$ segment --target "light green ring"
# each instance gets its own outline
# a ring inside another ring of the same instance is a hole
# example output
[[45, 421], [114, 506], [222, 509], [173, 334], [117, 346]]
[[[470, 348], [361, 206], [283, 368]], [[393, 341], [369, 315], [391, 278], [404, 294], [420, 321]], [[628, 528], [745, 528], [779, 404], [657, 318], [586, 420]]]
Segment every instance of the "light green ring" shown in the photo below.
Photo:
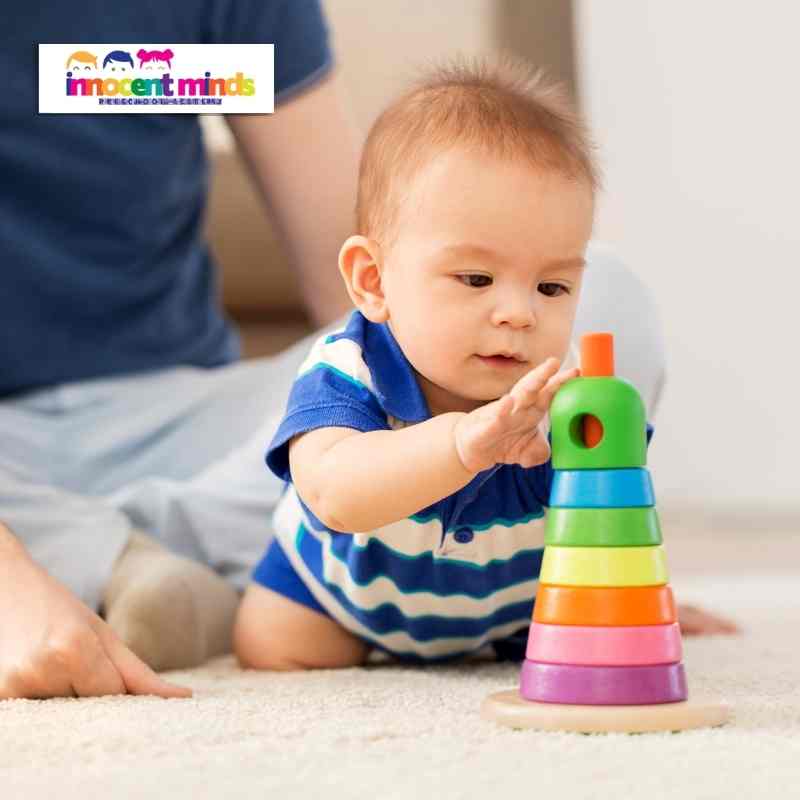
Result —
[[548, 509], [545, 526], [545, 546], [609, 547], [652, 546], [663, 544], [658, 514], [655, 507], [601, 508], [569, 508], [560, 507]]

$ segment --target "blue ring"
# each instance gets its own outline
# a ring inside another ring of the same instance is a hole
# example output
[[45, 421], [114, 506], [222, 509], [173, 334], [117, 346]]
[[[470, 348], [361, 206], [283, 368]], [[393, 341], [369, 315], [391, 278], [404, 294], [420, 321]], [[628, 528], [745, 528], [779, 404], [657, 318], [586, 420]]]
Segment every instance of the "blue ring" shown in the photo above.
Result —
[[655, 497], [649, 471], [643, 468], [625, 468], [627, 469], [583, 470], [555, 470], [554, 474], [549, 505], [553, 507], [576, 508], [647, 507], [655, 506]]

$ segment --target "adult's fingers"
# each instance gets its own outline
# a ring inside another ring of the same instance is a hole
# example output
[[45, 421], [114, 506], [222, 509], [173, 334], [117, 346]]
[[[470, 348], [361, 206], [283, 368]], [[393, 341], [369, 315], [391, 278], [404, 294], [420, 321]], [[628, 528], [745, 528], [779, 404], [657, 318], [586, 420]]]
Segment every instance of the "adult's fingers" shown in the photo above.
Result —
[[101, 637], [105, 649], [123, 681], [128, 693], [137, 695], [148, 694], [168, 698], [187, 698], [192, 696], [192, 690], [167, 681], [161, 678], [131, 651], [127, 648], [111, 629], [104, 622]]
[[94, 696], [125, 693], [125, 687], [120, 676], [111, 663], [94, 631], [87, 625], [69, 630], [60, 631], [42, 640], [34, 658], [26, 669], [4, 674], [3, 684], [0, 688], [0, 698], [16, 697], [39, 698], [83, 696]]
[[0, 700], [11, 699], [45, 699], [55, 697], [71, 697], [75, 695], [70, 678], [66, 670], [50, 662], [23, 671], [10, 671], [6, 670], [0, 678]]
[[81, 649], [71, 680], [76, 696], [85, 697], [126, 694], [126, 688], [125, 683], [120, 673], [111, 660], [100, 639], [96, 637], [92, 643]]

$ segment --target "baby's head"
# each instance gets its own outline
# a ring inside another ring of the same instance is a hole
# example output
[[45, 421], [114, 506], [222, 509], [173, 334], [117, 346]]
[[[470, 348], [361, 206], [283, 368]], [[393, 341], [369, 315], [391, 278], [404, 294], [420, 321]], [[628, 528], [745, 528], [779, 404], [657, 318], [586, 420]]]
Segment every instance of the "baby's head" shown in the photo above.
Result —
[[468, 411], [504, 394], [524, 374], [551, 355], [563, 359], [567, 351], [581, 284], [585, 250], [591, 231], [597, 176], [586, 131], [560, 89], [526, 65], [508, 60], [442, 67], [387, 108], [372, 127], [362, 155], [357, 206], [358, 235], [350, 237], [341, 248], [339, 265], [352, 300], [370, 321], [386, 322], [415, 371], [432, 413]]

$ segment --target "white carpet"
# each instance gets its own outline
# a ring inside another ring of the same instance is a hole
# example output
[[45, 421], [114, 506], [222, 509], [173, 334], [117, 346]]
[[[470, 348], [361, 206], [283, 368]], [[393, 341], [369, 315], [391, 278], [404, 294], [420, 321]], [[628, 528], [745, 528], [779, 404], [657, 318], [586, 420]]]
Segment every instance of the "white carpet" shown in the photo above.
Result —
[[479, 706], [485, 694], [516, 685], [518, 668], [510, 665], [477, 664], [419, 670], [381, 664], [366, 669], [298, 674], [242, 673], [229, 656], [197, 670], [170, 675], [196, 689], [191, 701], [133, 697], [0, 702], [0, 800], [79, 797], [128, 798], [370, 798], [548, 798], [751, 798], [800, 797], [800, 602], [797, 576], [787, 572], [763, 572], [739, 577], [689, 575], [672, 580], [678, 599], [728, 611], [747, 629], [742, 637], [685, 638], [685, 661], [691, 691], [719, 693], [734, 706], [734, 719], [726, 728], [679, 733], [593, 736], [506, 730], [479, 718]]

